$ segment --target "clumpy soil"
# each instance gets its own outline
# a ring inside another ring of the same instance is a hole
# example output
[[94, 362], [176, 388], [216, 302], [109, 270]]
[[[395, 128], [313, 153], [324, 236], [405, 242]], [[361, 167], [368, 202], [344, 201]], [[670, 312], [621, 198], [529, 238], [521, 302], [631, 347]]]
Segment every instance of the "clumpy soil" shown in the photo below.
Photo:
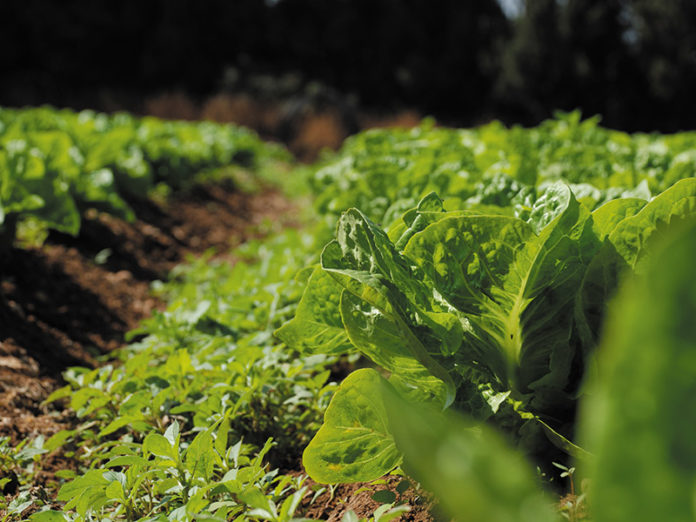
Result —
[[321, 492], [315, 497], [316, 493], [312, 495], [306, 495], [301, 502], [300, 509], [302, 516], [312, 519], [320, 519], [329, 522], [340, 522], [347, 512], [352, 511], [360, 518], [370, 518], [373, 514], [382, 504], [372, 498], [385, 490], [391, 491], [396, 497], [396, 504], [404, 504], [409, 506], [409, 511], [399, 516], [397, 520], [404, 522], [430, 522], [437, 521], [448, 522], [447, 518], [437, 514], [437, 509], [430, 495], [411, 480], [407, 490], [398, 491], [397, 487], [405, 478], [397, 475], [388, 475], [372, 483], [340, 484], [333, 487], [318, 485], [309, 479], [305, 484], [314, 492]]
[[59, 405], [42, 406], [41, 402], [62, 383], [61, 373], [70, 366], [96, 366], [96, 357], [122, 346], [126, 332], [134, 328], [155, 309], [163, 309], [163, 304], [150, 295], [149, 287], [153, 280], [165, 278], [169, 270], [189, 256], [200, 254], [211, 247], [222, 253], [248, 239], [259, 235], [265, 221], [286, 222], [292, 214], [290, 204], [277, 192], [270, 190], [251, 195], [238, 192], [231, 186], [197, 186], [165, 203], [142, 200], [129, 201], [138, 217], [134, 223], [127, 223], [106, 214], [87, 212], [78, 238], [59, 234], [52, 234], [42, 248], [12, 250], [0, 270], [0, 436], [9, 436], [14, 441], [39, 434], [50, 435], [74, 422], [71, 412], [61, 410]]

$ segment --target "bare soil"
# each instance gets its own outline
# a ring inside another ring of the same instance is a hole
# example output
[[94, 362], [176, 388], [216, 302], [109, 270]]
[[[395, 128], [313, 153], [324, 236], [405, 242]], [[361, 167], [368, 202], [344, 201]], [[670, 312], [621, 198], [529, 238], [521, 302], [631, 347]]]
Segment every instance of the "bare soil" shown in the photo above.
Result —
[[[396, 519], [403, 522], [419, 522], [446, 521], [447, 519], [433, 514], [436, 508], [430, 495], [411, 481], [411, 486], [400, 494], [396, 488], [405, 478], [397, 475], [388, 475], [373, 483], [364, 483], [344, 484], [336, 485], [333, 489], [324, 485], [324, 491], [315, 499], [310, 495], [305, 496], [301, 504], [303, 516], [312, 519], [320, 519], [329, 522], [340, 522], [345, 514], [351, 510], [359, 517], [370, 518], [382, 504], [372, 498], [375, 493], [386, 490], [393, 492], [396, 496], [396, 504], [408, 505], [409, 511]], [[314, 490], [319, 486], [309, 479], [306, 484]]]

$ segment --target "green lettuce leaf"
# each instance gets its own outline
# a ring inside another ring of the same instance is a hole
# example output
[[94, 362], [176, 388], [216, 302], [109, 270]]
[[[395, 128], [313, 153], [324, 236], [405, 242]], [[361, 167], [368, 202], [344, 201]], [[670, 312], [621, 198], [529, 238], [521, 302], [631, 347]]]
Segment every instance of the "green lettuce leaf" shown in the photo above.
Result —
[[388, 424], [388, 415], [382, 397], [382, 387], [384, 379], [375, 370], [363, 369], [354, 372], [345, 379], [336, 392], [325, 414], [325, 423], [303, 452], [303, 464], [308, 474], [317, 482], [330, 484], [371, 481], [378, 478], [400, 464], [401, 456], [394, 443]]
[[289, 346], [300, 351], [330, 354], [338, 354], [350, 352], [354, 349], [350, 342], [341, 318], [339, 307], [340, 298], [343, 288], [325, 271], [318, 267], [311, 274], [297, 309], [295, 317], [276, 331], [275, 335]]
[[583, 404], [580, 420], [583, 444], [597, 457], [588, 463], [585, 471], [592, 479], [591, 495], [594, 520], [598, 522], [667, 520], [677, 522], [693, 521], [695, 516], [694, 487], [696, 480], [696, 413], [693, 406], [696, 389], [696, 279], [692, 276], [696, 255], [696, 226], [692, 223], [661, 243], [647, 264], [644, 275], [628, 280], [611, 307], [597, 362], [599, 373], [595, 375], [587, 399]]
[[[428, 305], [428, 290], [420, 279], [413, 274], [409, 260], [400, 254], [384, 232], [357, 210], [352, 209], [342, 215], [337, 228], [337, 239], [326, 246], [321, 257], [322, 267], [348, 292], [373, 309], [363, 308], [366, 312], [384, 315], [386, 321], [380, 324], [393, 323], [392, 332], [399, 332], [401, 348], [383, 347], [388, 350], [405, 348], [418, 363], [424, 367], [441, 382], [435, 390], [422, 390], [439, 396], [439, 400], [445, 407], [454, 401], [455, 386], [451, 376], [437, 360], [438, 354], [451, 352], [455, 347], [446, 345], [447, 341], [459, 344], [456, 334], [451, 336], [451, 331], [459, 326], [443, 311], [422, 309]], [[441, 335], [431, 337], [433, 344], [423, 342], [412, 330], [413, 325], [421, 325], [429, 330], [440, 331]], [[386, 368], [396, 374], [400, 374], [400, 367]], [[346, 308], [351, 304], [346, 300]]]
[[386, 404], [390, 427], [397, 447], [403, 453], [404, 469], [427, 489], [435, 494], [441, 506], [453, 520], [465, 520], [495, 522], [540, 522], [556, 520], [551, 500], [547, 498], [537, 482], [532, 466], [497, 433], [488, 426], [475, 424], [469, 419], [453, 414], [436, 411], [405, 401], [389, 387], [383, 384], [383, 399]]
[[609, 235], [609, 239], [617, 251], [630, 267], [635, 267], [644, 253], [649, 240], [661, 227], [669, 224], [672, 220], [686, 217], [692, 215], [696, 212], [696, 178], [688, 178], [680, 181], [654, 198], [638, 212], [618, 223]]
[[[406, 246], [404, 254], [422, 268], [437, 295], [464, 319], [468, 327], [464, 329], [464, 346], [458, 354], [463, 363], [485, 365], [501, 383], [522, 394], [535, 391], [537, 406], [561, 397], [567, 384], [575, 349], [571, 344], [574, 295], [588, 264], [599, 247], [588, 211], [576, 201], [568, 187], [560, 184], [546, 192], [546, 198], [532, 213], [534, 227], [516, 218], [500, 216], [465, 216], [446, 217], [415, 235]], [[537, 236], [533, 228], [541, 230]]]
[[[664, 229], [673, 221], [683, 220], [696, 213], [696, 178], [689, 178], [678, 182], [649, 202], [634, 198], [619, 199], [611, 201], [600, 207], [592, 213], [594, 232], [602, 242], [602, 246], [591, 262], [576, 295], [576, 314], [577, 334], [583, 341], [584, 347], [593, 347], [597, 344], [599, 332], [602, 330], [607, 304], [613, 297], [619, 284], [622, 274], [628, 274], [632, 269], [640, 271], [640, 267], [649, 257], [649, 245], [655, 240], [660, 238]], [[590, 360], [588, 351], [585, 355], [586, 362]]]
[[393, 374], [403, 392], [414, 396], [415, 400], [442, 403], [443, 398], [447, 393], [444, 382], [434, 375], [413, 356], [413, 352], [424, 351], [423, 347], [407, 326], [396, 317], [383, 314], [377, 309], [347, 292], [343, 292], [341, 299], [341, 316], [347, 333], [354, 346], [380, 366]]

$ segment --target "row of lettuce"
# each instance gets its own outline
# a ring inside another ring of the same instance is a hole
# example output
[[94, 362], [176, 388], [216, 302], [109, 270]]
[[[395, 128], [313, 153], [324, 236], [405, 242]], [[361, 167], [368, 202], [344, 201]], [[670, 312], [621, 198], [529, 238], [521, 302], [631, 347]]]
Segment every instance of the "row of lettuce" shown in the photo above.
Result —
[[[693, 391], [696, 295], [691, 276], [696, 231], [690, 223], [696, 209], [696, 134], [630, 135], [606, 129], [571, 112], [530, 130], [493, 124], [465, 130], [436, 128], [427, 122], [412, 130], [373, 130], [352, 137], [339, 152], [306, 172], [316, 202], [314, 223], [236, 252], [242, 261], [233, 266], [202, 259], [179, 269], [158, 290], [169, 298], [168, 311], [157, 314], [136, 333], [145, 338], [121, 350], [118, 363], [95, 370], [72, 369], [65, 375], [69, 384], [49, 399], [66, 398], [84, 423], [45, 442], [43, 451], [66, 448], [80, 457], [85, 469], [66, 473], [57, 499], [66, 503], [59, 513], [26, 490], [12, 508], [35, 506], [34, 520], [175, 520], [212, 519], [294, 520], [323, 490], [270, 468], [289, 469], [304, 448], [303, 467], [318, 483], [372, 481], [400, 466], [438, 495], [442, 508], [457, 520], [542, 521], [560, 517], [540, 483], [553, 487], [560, 479], [551, 463], [573, 469], [575, 461], [591, 479], [593, 520], [693, 520], [694, 445], [696, 424], [689, 401]], [[371, 362], [336, 386], [329, 374], [345, 357]], [[386, 504], [374, 520], [390, 520], [406, 507]], [[579, 521], [578, 496], [565, 514]]]
[[199, 122], [166, 121], [151, 117], [138, 118], [126, 113], [111, 115], [89, 111], [76, 112], [43, 107], [27, 109], [0, 108], [0, 234], [6, 247], [14, 240], [18, 226], [27, 225], [34, 229], [51, 229], [74, 235], [79, 233], [82, 213], [88, 208], [95, 208], [131, 220], [134, 216], [127, 202], [130, 198], [143, 198], [158, 186], [177, 189], [189, 182], [192, 174], [234, 165], [257, 170], [265, 162], [289, 159], [283, 149], [262, 142], [253, 132], [236, 126]]
[[548, 185], [561, 180], [570, 186], [576, 197], [591, 210], [612, 199], [630, 196], [646, 199], [664, 190], [679, 180], [693, 175], [696, 158], [696, 131], [670, 135], [650, 134], [629, 134], [600, 127], [598, 117], [582, 120], [579, 112], [562, 113], [534, 128], [506, 127], [497, 122], [471, 129], [436, 128], [428, 121], [416, 129], [365, 132], [349, 138], [337, 156], [333, 157], [311, 180], [319, 212], [338, 216], [348, 208], [356, 207], [373, 221], [386, 226], [399, 219], [403, 213], [416, 206], [421, 198], [431, 192], [436, 192], [450, 209], [476, 208], [481, 209], [503, 207], [518, 215], [523, 214]]
[[[454, 518], [464, 520], [553, 520], [557, 515], [548, 510], [528, 464], [520, 464], [490, 430], [491, 425], [543, 473], [551, 473], [553, 462], [570, 470], [576, 464], [593, 480], [592, 520], [694, 520], [693, 483], [696, 476], [696, 416], [686, 404], [693, 389], [696, 331], [688, 318], [696, 309], [696, 294], [691, 273], [696, 236], [696, 133], [633, 136], [605, 129], [573, 112], [531, 129], [506, 129], [497, 123], [471, 130], [425, 129], [368, 133], [353, 137], [336, 160], [319, 171], [313, 182], [325, 188], [318, 200], [321, 210], [339, 215], [333, 239], [324, 245], [293, 319], [275, 333], [289, 347], [305, 353], [361, 353], [383, 371], [362, 368], [347, 377], [333, 397], [322, 427], [304, 452], [303, 463], [311, 477], [327, 483], [369, 481], [402, 464], [437, 494]], [[607, 322], [608, 307], [624, 280], [629, 287], [613, 307]], [[438, 413], [449, 408], [465, 417], [448, 420]]]

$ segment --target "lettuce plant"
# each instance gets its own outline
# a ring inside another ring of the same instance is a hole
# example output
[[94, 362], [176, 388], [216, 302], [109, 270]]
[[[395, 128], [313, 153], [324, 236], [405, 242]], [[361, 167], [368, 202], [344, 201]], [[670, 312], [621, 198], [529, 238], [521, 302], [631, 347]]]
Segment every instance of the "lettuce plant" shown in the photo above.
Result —
[[[596, 345], [607, 296], [612, 295], [623, 270], [639, 270], [651, 238], [669, 222], [692, 215], [696, 207], [696, 178], [682, 180], [649, 202], [633, 198], [617, 199], [590, 212], [564, 183], [553, 184], [536, 200], [526, 219], [472, 210], [446, 212], [436, 194], [429, 195], [386, 232], [356, 209], [347, 210], [338, 221], [335, 239], [325, 247], [293, 319], [275, 333], [287, 344], [302, 350], [333, 353], [352, 347], [384, 370], [391, 386], [407, 399], [441, 408], [451, 407], [505, 428], [510, 436], [530, 452], [547, 452], [551, 443], [565, 452], [579, 454], [584, 451], [570, 441], [574, 438], [574, 418], [587, 362]], [[394, 444], [384, 409], [364, 387], [361, 378], [346, 379], [326, 413], [324, 424], [304, 453], [305, 468], [317, 481], [333, 483], [373, 480], [400, 463], [401, 456]]]

